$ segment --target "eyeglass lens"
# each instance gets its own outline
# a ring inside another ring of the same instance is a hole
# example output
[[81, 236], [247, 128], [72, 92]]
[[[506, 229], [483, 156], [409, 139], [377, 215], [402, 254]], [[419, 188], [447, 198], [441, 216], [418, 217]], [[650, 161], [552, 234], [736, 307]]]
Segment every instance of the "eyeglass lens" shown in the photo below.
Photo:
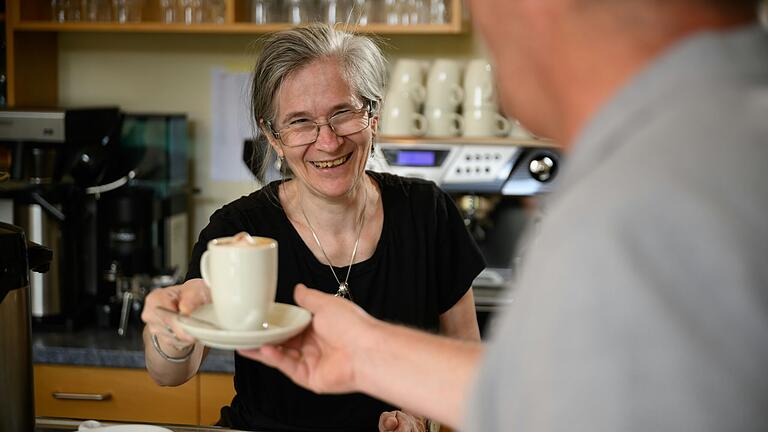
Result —
[[279, 133], [284, 145], [293, 147], [311, 144], [317, 140], [321, 126], [328, 124], [332, 130], [337, 136], [342, 137], [350, 135], [359, 132], [368, 127], [370, 117], [367, 109], [364, 110], [347, 112], [336, 115], [330, 118], [328, 122], [324, 123], [319, 123], [307, 121], [302, 124], [288, 127], [280, 131]]

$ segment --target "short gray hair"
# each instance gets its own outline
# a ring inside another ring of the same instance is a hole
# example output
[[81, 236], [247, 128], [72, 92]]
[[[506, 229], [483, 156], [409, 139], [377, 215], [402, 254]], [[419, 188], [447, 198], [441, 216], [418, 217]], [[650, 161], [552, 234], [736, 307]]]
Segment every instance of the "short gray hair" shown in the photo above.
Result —
[[[275, 33], [266, 39], [254, 66], [251, 84], [251, 114], [257, 130], [263, 132], [262, 120], [274, 123], [277, 109], [277, 96], [282, 84], [289, 75], [315, 61], [323, 59], [333, 59], [337, 61], [344, 77], [354, 94], [363, 102], [367, 102], [379, 106], [383, 97], [386, 85], [386, 60], [376, 43], [370, 38], [335, 29], [327, 24], [312, 24]], [[258, 177], [263, 183], [270, 159], [270, 147], [263, 137], [257, 137], [259, 150], [263, 156]]]

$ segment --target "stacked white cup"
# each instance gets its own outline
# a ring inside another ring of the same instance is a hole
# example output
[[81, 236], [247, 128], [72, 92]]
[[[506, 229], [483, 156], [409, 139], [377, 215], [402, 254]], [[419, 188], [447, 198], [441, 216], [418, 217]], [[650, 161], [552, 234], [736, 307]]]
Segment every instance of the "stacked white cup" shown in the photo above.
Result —
[[510, 133], [511, 125], [509, 121], [499, 113], [495, 86], [493, 78], [492, 67], [488, 61], [483, 59], [473, 59], [468, 62], [464, 77], [464, 98], [463, 105], [464, 123], [463, 136], [472, 137], [479, 137], [506, 136]]
[[436, 59], [430, 68], [427, 80], [427, 89], [424, 113], [428, 121], [427, 135], [439, 137], [461, 135], [464, 125], [463, 117], [457, 113], [464, 96], [462, 85], [462, 63], [457, 60], [447, 59]]
[[396, 63], [390, 78], [390, 87], [383, 104], [381, 123], [382, 134], [393, 136], [424, 136], [427, 130], [427, 120], [420, 111], [425, 99], [426, 91], [424, 85], [425, 65], [423, 61], [412, 59], [400, 59]]

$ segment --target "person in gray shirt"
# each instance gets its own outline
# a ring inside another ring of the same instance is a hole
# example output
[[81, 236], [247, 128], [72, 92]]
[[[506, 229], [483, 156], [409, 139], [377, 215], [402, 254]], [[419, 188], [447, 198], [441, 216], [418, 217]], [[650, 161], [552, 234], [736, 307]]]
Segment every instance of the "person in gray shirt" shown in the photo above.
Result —
[[562, 144], [570, 157], [556, 192], [548, 197], [545, 216], [530, 237], [510, 308], [496, 324], [488, 345], [449, 340], [373, 319], [351, 303], [298, 285], [295, 300], [315, 314], [309, 330], [279, 346], [268, 346], [242, 353], [280, 369], [296, 382], [318, 392], [363, 391], [467, 431], [768, 431], [768, 183], [765, 179], [768, 156], [768, 35], [756, 23], [757, 2], [746, 0], [472, 0], [473, 18], [495, 59], [501, 101], [506, 111], [531, 129]]

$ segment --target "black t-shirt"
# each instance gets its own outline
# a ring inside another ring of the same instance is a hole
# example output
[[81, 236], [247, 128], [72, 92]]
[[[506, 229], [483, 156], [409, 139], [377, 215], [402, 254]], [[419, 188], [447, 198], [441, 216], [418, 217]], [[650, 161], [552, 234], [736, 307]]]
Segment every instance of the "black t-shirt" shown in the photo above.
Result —
[[[384, 217], [381, 235], [373, 257], [353, 265], [349, 278], [349, 288], [356, 303], [376, 318], [432, 331], [439, 329], [439, 315], [450, 309], [466, 292], [474, 279], [484, 267], [484, 261], [477, 246], [469, 234], [452, 199], [432, 182], [373, 172], [367, 172], [380, 186]], [[380, 412], [394, 409], [390, 405], [361, 394], [337, 395], [318, 395], [297, 386], [277, 370], [235, 354], [235, 388], [237, 393], [230, 409], [223, 411], [235, 428], [277, 431], [376, 431]], [[278, 240], [278, 273], [277, 302], [294, 304], [293, 289], [298, 282], [328, 293], [335, 293], [339, 287], [328, 266], [318, 261], [291, 224], [277, 199], [279, 182], [273, 182], [261, 189], [224, 206], [213, 214], [193, 249], [187, 279], [200, 277], [199, 260], [209, 240], [245, 231], [252, 235], [269, 237]], [[335, 268], [337, 274], [346, 276], [346, 267]]]

